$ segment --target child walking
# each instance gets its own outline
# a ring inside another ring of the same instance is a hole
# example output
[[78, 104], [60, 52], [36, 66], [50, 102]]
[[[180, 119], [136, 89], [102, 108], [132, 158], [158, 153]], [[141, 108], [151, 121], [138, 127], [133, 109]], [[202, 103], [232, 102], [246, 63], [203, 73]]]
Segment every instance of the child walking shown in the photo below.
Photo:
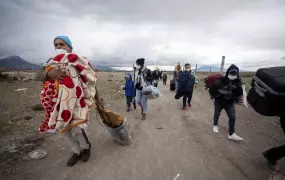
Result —
[[125, 91], [126, 100], [127, 108], [127, 112], [131, 111], [130, 110], [131, 104], [132, 102], [135, 110], [136, 109], [135, 96], [134, 81], [133, 83], [132, 77], [130, 73], [126, 73], [125, 77], [126, 83], [125, 81], [125, 86], [123, 88]]

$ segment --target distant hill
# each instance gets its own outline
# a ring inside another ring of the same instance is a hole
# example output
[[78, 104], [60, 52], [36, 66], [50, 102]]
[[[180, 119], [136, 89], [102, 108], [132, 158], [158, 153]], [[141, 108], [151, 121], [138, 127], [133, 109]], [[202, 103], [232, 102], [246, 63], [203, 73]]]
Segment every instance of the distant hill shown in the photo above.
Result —
[[40, 65], [33, 64], [25, 60], [18, 56], [10, 56], [0, 59], [0, 66], [1, 68], [5, 68], [13, 70], [37, 70], [41, 68]]
[[[207, 65], [202, 65], [202, 66], [198, 68], [198, 73], [199, 71], [202, 72], [209, 72], [211, 68], [211, 72], [220, 72], [220, 67]], [[243, 72], [248, 72], [246, 71], [241, 69], [238, 71]], [[224, 72], [228, 71], [227, 70], [227, 68], [224, 68]]]
[[95, 64], [91, 62], [92, 69], [93, 68], [94, 68], [101, 71], [112, 71], [114, 70], [110, 67], [101, 65]]
[[205, 65], [204, 65], [198, 68], [198, 73], [199, 71], [202, 72], [209, 72], [211, 68], [211, 72], [220, 72], [220, 67]]

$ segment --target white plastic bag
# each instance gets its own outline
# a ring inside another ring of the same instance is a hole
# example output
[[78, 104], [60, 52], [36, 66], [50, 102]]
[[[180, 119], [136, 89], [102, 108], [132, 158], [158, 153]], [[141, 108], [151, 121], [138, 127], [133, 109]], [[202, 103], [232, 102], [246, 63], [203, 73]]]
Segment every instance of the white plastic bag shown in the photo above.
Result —
[[143, 84], [142, 94], [146, 96], [148, 100], [149, 99], [156, 99], [161, 96], [161, 94], [159, 90], [155, 87], [152, 85], [148, 85], [145, 81], [143, 77], [143, 74], [141, 77], [142, 86]]
[[142, 92], [147, 98], [148, 99], [156, 99], [160, 97], [161, 95], [160, 91], [158, 90], [159, 89], [153, 86], [145, 86], [142, 91]]
[[245, 85], [243, 83], [242, 87], [243, 91], [243, 95], [241, 96], [239, 100], [238, 105], [242, 105], [248, 108], [247, 98], [247, 94], [245, 89]]
[[242, 87], [243, 91], [243, 95], [244, 99], [243, 97], [243, 102], [244, 106], [248, 108], [247, 97], [246, 88], [245, 90], [245, 86], [243, 83]]

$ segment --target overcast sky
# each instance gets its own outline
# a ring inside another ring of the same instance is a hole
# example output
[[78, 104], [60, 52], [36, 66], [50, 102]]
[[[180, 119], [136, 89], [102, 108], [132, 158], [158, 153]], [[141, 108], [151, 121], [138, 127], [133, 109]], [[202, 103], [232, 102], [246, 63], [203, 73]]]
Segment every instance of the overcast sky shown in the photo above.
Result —
[[49, 57], [55, 55], [53, 44], [54, 37], [58, 35], [66, 35], [70, 37], [74, 47], [74, 51], [86, 56], [97, 64], [115, 66], [125, 66], [133, 63], [136, 58], [142, 57], [146, 58], [148, 64], [172, 65], [179, 61], [183, 63], [189, 62], [193, 64], [219, 64], [222, 56], [226, 56], [226, 63], [235, 63], [245, 67], [254, 66], [258, 63], [272, 65], [285, 63], [285, 0], [172, 0], [50, 0], [0, 0], [0, 20], [1, 24], [0, 33], [0, 57], [11, 55], [18, 55], [29, 61], [39, 63], [46, 61]]

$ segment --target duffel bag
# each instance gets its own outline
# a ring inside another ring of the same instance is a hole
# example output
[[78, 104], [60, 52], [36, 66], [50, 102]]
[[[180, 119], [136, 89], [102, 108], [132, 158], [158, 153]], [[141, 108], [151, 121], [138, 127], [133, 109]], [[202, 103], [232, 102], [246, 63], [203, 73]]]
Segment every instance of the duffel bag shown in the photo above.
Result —
[[175, 91], [175, 80], [173, 78], [170, 82], [170, 91]]
[[214, 84], [216, 80], [222, 78], [222, 75], [220, 74], [211, 74], [207, 76], [208, 77], [204, 79], [205, 87], [205, 89], [207, 89], [211, 88], [213, 84]]
[[262, 68], [258, 70], [252, 80], [252, 84], [247, 97], [248, 102], [252, 107], [255, 111], [262, 115], [267, 116], [278, 116], [285, 111], [285, 67], [274, 67], [270, 68]]

